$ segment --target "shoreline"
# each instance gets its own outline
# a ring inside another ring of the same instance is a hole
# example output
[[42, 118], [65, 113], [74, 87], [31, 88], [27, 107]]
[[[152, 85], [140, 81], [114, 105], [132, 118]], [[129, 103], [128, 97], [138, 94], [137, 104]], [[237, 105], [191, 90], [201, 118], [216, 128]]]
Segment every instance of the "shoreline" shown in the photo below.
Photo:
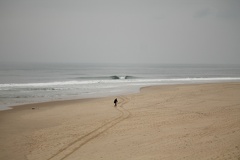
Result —
[[[56, 100], [52, 100], [39, 102], [25, 103], [16, 105], [2, 106], [6, 109], [0, 109], [0, 112], [16, 109], [19, 107], [23, 107], [37, 105], [44, 105], [49, 103], [50, 104], [55, 103], [59, 103], [63, 102], [63, 103], [67, 102], [71, 103], [73, 100], [73, 102], [76, 101], [89, 100], [94, 99], [98, 99], [112, 97], [127, 95], [131, 94], [135, 94], [140, 92], [141, 88], [146, 88], [144, 87], [139, 87], [138, 91], [130, 91], [122, 92], [115, 94], [111, 94], [113, 95], [108, 94], [100, 96], [85, 96], [78, 98], [69, 98]], [[146, 86], [149, 87], [151, 86]]]
[[8, 110], [11, 110], [18, 107], [22, 107], [26, 105], [31, 105], [45, 103], [57, 102], [70, 101], [76, 101], [80, 100], [89, 99], [103, 98], [115, 96], [125, 95], [139, 93], [141, 88], [141, 86], [139, 87], [134, 87], [134, 89], [132, 88], [129, 90], [116, 92], [110, 93], [106, 93], [101, 95], [101, 96], [96, 94], [86, 95], [82, 95], [78, 97], [74, 96], [76, 98], [69, 96], [65, 98], [57, 99], [47, 100], [43, 101], [29, 102], [17, 104], [1, 105], [0, 106], [0, 107], [4, 107], [2, 108], [4, 109], [0, 108], [0, 112]]
[[77, 98], [65, 98], [57, 100], [58, 99], [54, 100], [40, 101], [38, 102], [26, 103], [14, 105], [4, 106], [3, 104], [3, 109], [0, 109], [0, 112], [10, 110], [15, 109], [19, 107], [23, 107], [31, 105], [45, 104], [50, 103], [58, 103], [66, 101], [69, 102], [74, 101], [78, 101], [86, 99], [95, 99], [120, 96], [126, 96], [132, 94], [137, 94], [141, 92], [144, 88], [152, 87], [163, 86], [167, 86], [184, 85], [190, 85], [213, 84], [221, 84], [236, 83], [240, 83], [240, 81], [232, 81], [224, 82], [218, 81], [216, 82], [201, 82], [185, 83], [167, 84], [160, 84], [145, 86], [141, 86], [136, 89], [129, 91], [122, 91], [118, 93], [112, 94], [108, 94], [100, 96], [95, 95], [93, 96], [84, 96]]
[[[0, 124], [1, 128], [0, 137], [0, 159], [7, 160], [12, 160], [16, 159], [21, 160], [47, 160], [62, 159], [66, 160], [89, 159], [104, 159], [108, 160], [115, 159], [137, 159], [141, 160], [148, 159], [165, 159], [169, 160], [176, 159], [219, 159], [224, 158], [235, 159], [240, 158], [240, 82], [225, 82], [218, 83], [162, 85], [142, 87], [138, 93], [104, 97], [72, 100], [55, 101], [15, 106], [14, 109], [6, 110], [0, 112]], [[113, 101], [116, 96], [119, 101], [118, 107], [114, 107]]]

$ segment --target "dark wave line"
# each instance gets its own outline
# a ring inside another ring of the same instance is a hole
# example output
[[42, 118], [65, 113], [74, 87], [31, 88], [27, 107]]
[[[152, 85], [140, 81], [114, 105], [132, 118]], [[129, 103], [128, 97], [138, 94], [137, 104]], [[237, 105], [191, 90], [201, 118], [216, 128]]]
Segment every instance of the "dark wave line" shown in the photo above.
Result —
[[137, 79], [137, 77], [131, 76], [120, 76], [115, 75], [111, 76], [106, 76], [92, 77], [77, 77], [77, 79], [92, 80], [105, 80], [110, 79], [114, 80], [117, 79], [115, 80], [120, 79]]
[[136, 79], [138, 77], [130, 76], [110, 76], [111, 79]]

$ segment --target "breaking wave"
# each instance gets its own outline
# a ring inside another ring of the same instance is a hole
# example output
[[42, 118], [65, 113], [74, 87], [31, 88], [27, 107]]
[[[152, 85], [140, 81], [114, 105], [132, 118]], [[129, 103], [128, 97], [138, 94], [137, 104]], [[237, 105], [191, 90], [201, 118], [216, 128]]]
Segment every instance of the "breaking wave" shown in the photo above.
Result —
[[111, 79], [136, 79], [136, 77], [132, 76], [110, 76]]
[[91, 80], [90, 79], [71, 81], [50, 82], [40, 83], [16, 83], [4, 84], [0, 84], [0, 90], [7, 90], [15, 88], [15, 89], [34, 90], [44, 90], [48, 91], [55, 90], [63, 90], [67, 88], [67, 86], [71, 86], [72, 87], [80, 85], [86, 85], [101, 84], [122, 83], [132, 83], [130, 84], [137, 83], [154, 83], [169, 82], [186, 82], [186, 83], [190, 82], [203, 81], [201, 82], [210, 81], [229, 81], [240, 80], [240, 77], [229, 77], [209, 78], [179, 78], [159, 79], [141, 79], [131, 76], [111, 76], [106, 79], [99, 79], [101, 78], [95, 79], [95, 78]]
[[112, 76], [103, 76], [89, 77], [77, 77], [77, 79], [86, 80], [110, 80], [125, 79], [137, 79], [137, 77], [133, 76], [127, 76], [129, 75], [124, 76], [120, 76], [114, 75]]

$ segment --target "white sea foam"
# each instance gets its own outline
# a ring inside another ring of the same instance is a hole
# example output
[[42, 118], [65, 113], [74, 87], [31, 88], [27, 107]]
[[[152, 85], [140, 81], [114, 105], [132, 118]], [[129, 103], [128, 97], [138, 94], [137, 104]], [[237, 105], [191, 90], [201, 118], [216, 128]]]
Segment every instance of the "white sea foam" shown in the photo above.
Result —
[[187, 82], [185, 83], [192, 81], [192, 82], [197, 81], [231, 81], [240, 80], [240, 77], [214, 77], [212, 78], [172, 78], [166, 79], [168, 78], [158, 79], [125, 79], [107, 80], [95, 80], [75, 81], [64, 81], [56, 82], [36, 83], [16, 83], [4, 84], [0, 84], [0, 90], [7, 90], [10, 88], [30, 88], [45, 87], [46, 89], [53, 90], [53, 89], [60, 90], [65, 90], [68, 88], [66, 87], [72, 86], [96, 84], [111, 84], [137, 83], [144, 83], [163, 82]]
[[4, 84], [0, 84], [1, 89], [2, 88], [6, 87], [4, 88], [9, 87], [38, 87], [51, 86], [55, 86], [70, 85], [86, 84], [91, 84], [99, 82], [97, 81], [63, 81], [61, 82], [54, 82], [38, 83], [16, 83]]

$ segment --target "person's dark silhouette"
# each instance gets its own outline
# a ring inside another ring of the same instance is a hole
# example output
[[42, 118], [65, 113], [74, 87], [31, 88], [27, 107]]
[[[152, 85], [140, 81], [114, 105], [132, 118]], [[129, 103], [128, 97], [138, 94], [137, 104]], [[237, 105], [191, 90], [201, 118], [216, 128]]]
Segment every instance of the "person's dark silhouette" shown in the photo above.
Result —
[[114, 101], [115, 106], [117, 106], [118, 101], [116, 97], [116, 99]]

